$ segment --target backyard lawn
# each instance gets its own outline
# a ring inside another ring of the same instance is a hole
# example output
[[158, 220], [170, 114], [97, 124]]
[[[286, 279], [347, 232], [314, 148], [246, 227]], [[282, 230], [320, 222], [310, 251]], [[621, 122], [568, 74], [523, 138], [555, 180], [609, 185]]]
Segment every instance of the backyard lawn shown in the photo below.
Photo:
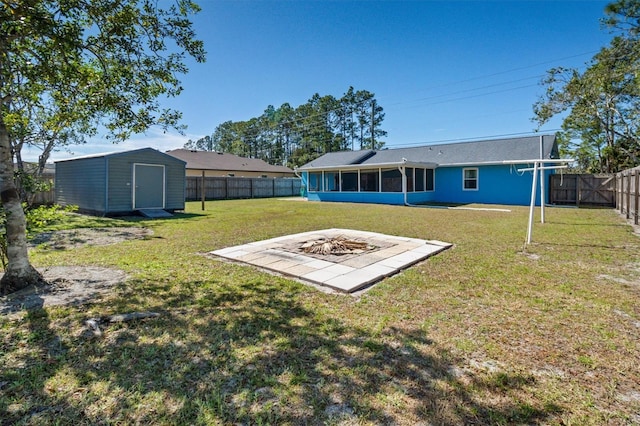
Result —
[[[30, 252], [35, 266], [89, 265], [125, 271], [128, 279], [91, 304], [28, 310], [0, 317], [0, 424], [278, 424], [395, 424], [402, 425], [511, 424], [640, 424], [640, 236], [611, 209], [550, 208], [546, 212], [546, 224], [534, 224], [533, 243], [525, 248], [528, 213], [527, 207], [512, 207], [512, 212], [299, 202], [291, 200], [262, 199], [208, 202], [204, 212], [199, 203], [188, 203], [186, 212], [166, 220], [77, 218], [56, 226], [128, 226], [149, 228], [154, 234], [117, 244], [56, 249], [41, 244]], [[453, 243], [454, 247], [377, 284], [358, 297], [323, 292], [306, 285], [242, 265], [219, 261], [204, 254], [221, 248], [296, 233], [329, 228], [355, 229]], [[160, 317], [102, 325], [102, 336], [87, 334], [86, 319], [142, 311], [158, 312]]]

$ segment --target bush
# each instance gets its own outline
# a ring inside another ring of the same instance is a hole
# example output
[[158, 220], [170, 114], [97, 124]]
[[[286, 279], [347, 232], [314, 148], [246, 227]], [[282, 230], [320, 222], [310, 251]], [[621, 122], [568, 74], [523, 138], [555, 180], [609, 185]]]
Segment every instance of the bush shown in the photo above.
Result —
[[[58, 205], [46, 206], [41, 206], [30, 209], [23, 205], [25, 210], [27, 233], [27, 237], [40, 232], [45, 228], [50, 225], [63, 220], [66, 214], [77, 210], [77, 206], [69, 206], [63, 207]], [[6, 227], [6, 215], [4, 209], [0, 207], [0, 261], [4, 269], [6, 269], [7, 263], [7, 250]]]

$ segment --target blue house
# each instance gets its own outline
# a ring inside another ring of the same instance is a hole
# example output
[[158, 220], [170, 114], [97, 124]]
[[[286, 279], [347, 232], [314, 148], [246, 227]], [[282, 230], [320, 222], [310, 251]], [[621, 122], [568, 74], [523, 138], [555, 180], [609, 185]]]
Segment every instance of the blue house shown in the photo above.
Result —
[[[533, 172], [528, 170], [541, 160], [549, 160], [548, 166], [555, 165], [559, 156], [555, 135], [536, 136], [431, 145], [411, 148], [352, 151], [328, 153], [295, 170], [302, 178], [309, 200], [322, 201], [375, 203], [403, 205], [431, 203], [467, 203], [526, 205], [530, 204], [533, 179]], [[544, 181], [548, 182], [548, 176], [554, 170], [544, 170]]]

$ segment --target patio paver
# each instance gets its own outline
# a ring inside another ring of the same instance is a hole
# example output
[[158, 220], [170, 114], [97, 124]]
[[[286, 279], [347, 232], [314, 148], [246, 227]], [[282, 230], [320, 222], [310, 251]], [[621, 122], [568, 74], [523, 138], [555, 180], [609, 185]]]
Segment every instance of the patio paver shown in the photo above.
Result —
[[[434, 240], [424, 240], [413, 238], [393, 236], [366, 231], [360, 231], [335, 228], [289, 235], [209, 252], [216, 256], [232, 261], [251, 265], [295, 278], [301, 281], [329, 287], [335, 290], [348, 293], [354, 292], [394, 274], [449, 248], [452, 244]], [[306, 241], [344, 237], [351, 240], [367, 242], [372, 248], [361, 253], [352, 253], [344, 256], [332, 254], [327, 256], [304, 253], [300, 247]]]

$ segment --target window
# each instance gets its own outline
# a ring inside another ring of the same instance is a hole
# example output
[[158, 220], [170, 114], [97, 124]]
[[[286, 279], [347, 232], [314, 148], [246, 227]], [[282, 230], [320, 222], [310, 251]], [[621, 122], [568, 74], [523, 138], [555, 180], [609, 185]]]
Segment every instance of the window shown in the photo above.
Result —
[[379, 192], [379, 170], [362, 170], [360, 173], [360, 191], [369, 192]]
[[478, 190], [478, 168], [469, 168], [467, 169], [463, 169], [463, 190]]
[[398, 169], [390, 169], [386, 170], [382, 170], [381, 174], [382, 176], [382, 192], [402, 192], [402, 175]]
[[309, 173], [308, 178], [308, 191], [315, 192], [319, 191], [320, 189], [321, 177], [321, 173]]
[[406, 181], [407, 185], [407, 192], [414, 192], [414, 168], [405, 168]]
[[425, 191], [425, 169], [417, 168], [415, 170], [415, 191], [417, 192], [421, 192]]
[[355, 172], [342, 172], [341, 174], [342, 186], [341, 190], [347, 192], [358, 192], [358, 173], [354, 171]]
[[426, 191], [433, 191], [434, 189], [434, 169], [426, 169]]
[[335, 172], [325, 172], [324, 175], [324, 191], [338, 191], [339, 189], [339, 174]]

